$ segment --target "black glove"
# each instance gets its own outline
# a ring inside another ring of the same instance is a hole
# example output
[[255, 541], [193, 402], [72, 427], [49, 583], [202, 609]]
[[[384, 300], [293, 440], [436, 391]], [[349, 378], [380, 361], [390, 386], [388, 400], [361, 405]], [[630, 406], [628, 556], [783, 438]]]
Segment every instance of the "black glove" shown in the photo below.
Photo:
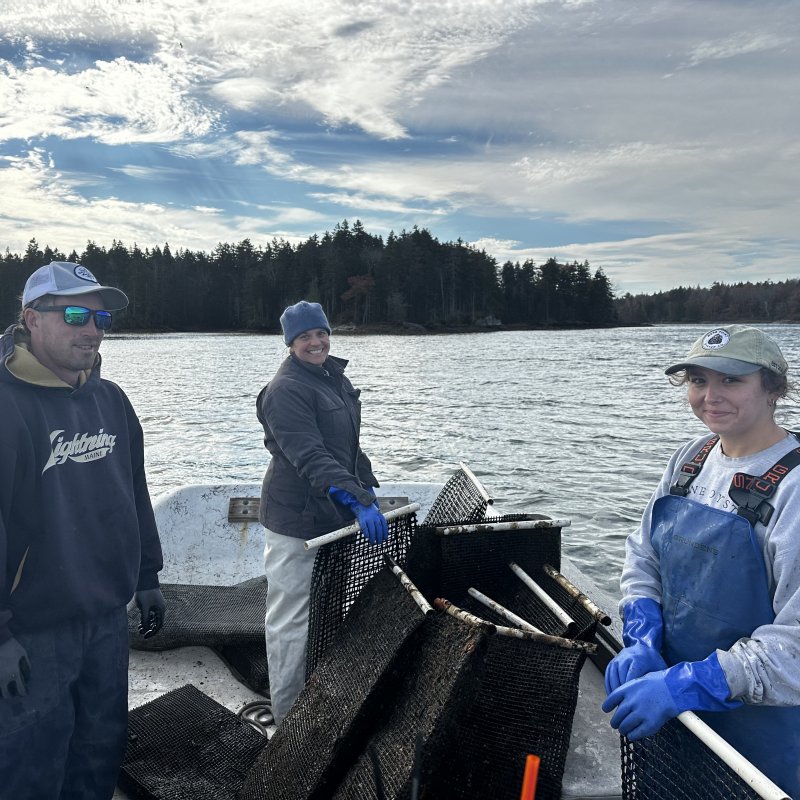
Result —
[[31, 669], [26, 651], [14, 637], [0, 645], [0, 698], [27, 695], [26, 683], [30, 677]]
[[141, 617], [141, 622], [139, 626], [139, 633], [146, 639], [156, 634], [161, 628], [165, 619], [166, 604], [160, 588], [137, 591], [135, 595], [135, 602], [139, 609]]

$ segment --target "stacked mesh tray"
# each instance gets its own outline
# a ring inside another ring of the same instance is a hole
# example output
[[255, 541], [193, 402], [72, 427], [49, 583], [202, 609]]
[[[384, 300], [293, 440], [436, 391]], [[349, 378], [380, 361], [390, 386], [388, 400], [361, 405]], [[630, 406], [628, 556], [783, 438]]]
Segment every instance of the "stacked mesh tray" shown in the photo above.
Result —
[[414, 777], [416, 744], [420, 741], [418, 769], [427, 776], [439, 766], [468, 704], [472, 702], [480, 679], [486, 634], [442, 614], [425, 614], [392, 573], [384, 569], [369, 581], [324, 654], [302, 693], [250, 772], [241, 793], [241, 800], [302, 800], [306, 799], [407, 797]]
[[[445, 789], [449, 798], [505, 798], [519, 796], [526, 754], [540, 756], [538, 798], [559, 798], [578, 692], [579, 674], [590, 648], [561, 639], [549, 641], [547, 636], [531, 635], [519, 638], [501, 634], [489, 637], [482, 689], [461, 724], [453, 749], [454, 761], [446, 771], [461, 777]], [[424, 590], [455, 601], [457, 605], [501, 629], [511, 623], [472, 599], [467, 591], [474, 587], [546, 634], [562, 637], [565, 629], [552, 613], [511, 571], [509, 562], [517, 563], [550, 595], [560, 595], [564, 590], [544, 573], [544, 564], [560, 564], [560, 527], [546, 527], [530, 530], [492, 531], [495, 526], [510, 522], [531, 521], [517, 516], [484, 518], [478, 526], [462, 521], [418, 530], [406, 565], [410, 577]], [[581, 606], [575, 606], [574, 598], [558, 604], [568, 606], [586, 639], [592, 635], [597, 621]], [[441, 533], [443, 527], [466, 530], [460, 533]]]

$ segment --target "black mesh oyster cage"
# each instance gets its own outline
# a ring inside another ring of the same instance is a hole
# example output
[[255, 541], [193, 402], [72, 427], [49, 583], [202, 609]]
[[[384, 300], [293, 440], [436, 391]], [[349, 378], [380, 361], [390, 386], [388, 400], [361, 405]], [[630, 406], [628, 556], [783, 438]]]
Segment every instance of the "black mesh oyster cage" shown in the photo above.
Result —
[[[393, 556], [426, 598], [448, 597], [472, 608], [469, 589], [476, 586], [529, 620], [538, 631], [518, 636], [505, 618], [490, 618], [493, 613], [487, 608], [475, 624], [482, 633], [492, 632], [471, 670], [482, 677], [472, 701], [461, 706], [450, 705], [448, 713], [457, 726], [443, 719], [443, 729], [456, 730], [447, 749], [427, 744], [418, 752], [430, 798], [509, 797], [519, 793], [527, 753], [535, 753], [541, 757], [539, 797], [559, 797], [577, 695], [579, 672], [591, 645], [565, 640], [561, 634], [590, 639], [599, 616], [589, 601], [559, 574], [561, 521], [530, 515], [485, 516], [492, 499], [464, 465], [437, 497], [421, 527], [410, 516], [395, 539]], [[307, 669], [311, 688], [322, 664], [339, 649], [339, 631], [349, 630], [348, 614], [363, 583], [381, 568], [382, 550], [367, 547], [358, 537], [320, 549], [313, 576]], [[407, 731], [396, 739], [380, 739], [377, 728], [359, 737], [371, 747], [364, 747], [345, 773], [342, 767], [328, 771], [342, 777], [335, 794], [319, 795], [341, 797], [407, 797], [407, 772], [415, 738]], [[415, 653], [413, 663], [425, 663], [428, 648], [437, 649], [419, 633], [413, 646], [405, 642], [397, 647]], [[405, 705], [435, 708], [436, 704], [426, 693], [423, 680], [409, 695]], [[363, 643], [376, 637], [378, 630], [359, 621]], [[284, 723], [286, 733], [300, 725], [292, 710]], [[394, 751], [404, 753], [403, 770], [390, 765]], [[537, 594], [513, 571], [512, 565], [537, 587]], [[567, 622], [553, 614], [554, 605], [569, 617]], [[459, 772], [459, 782], [448, 780], [454, 768]], [[392, 712], [393, 725], [403, 728]], [[396, 672], [395, 682], [406, 673]]]
[[265, 738], [235, 714], [189, 683], [131, 711], [129, 717], [127, 751], [120, 771], [119, 784], [129, 798], [144, 800], [234, 800], [246, 775], [265, 745]]
[[[680, 719], [669, 720], [655, 735], [636, 741], [621, 736], [622, 800], [757, 800], [763, 798], [782, 800], [789, 797], [762, 773], [741, 758], [740, 754], [719, 738], [695, 716], [691, 715], [688, 728]], [[734, 756], [737, 769], [726, 764], [727, 752]], [[775, 742], [776, 752], [780, 752], [780, 742]]]

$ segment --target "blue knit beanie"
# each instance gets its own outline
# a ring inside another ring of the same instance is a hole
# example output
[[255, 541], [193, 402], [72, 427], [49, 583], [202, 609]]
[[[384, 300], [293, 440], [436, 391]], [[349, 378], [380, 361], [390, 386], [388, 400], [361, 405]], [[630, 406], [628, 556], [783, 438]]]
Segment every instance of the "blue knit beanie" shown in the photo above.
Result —
[[299, 334], [312, 329], [325, 329], [330, 335], [331, 329], [325, 314], [320, 304], [303, 300], [286, 308], [280, 318], [284, 341], [288, 347]]

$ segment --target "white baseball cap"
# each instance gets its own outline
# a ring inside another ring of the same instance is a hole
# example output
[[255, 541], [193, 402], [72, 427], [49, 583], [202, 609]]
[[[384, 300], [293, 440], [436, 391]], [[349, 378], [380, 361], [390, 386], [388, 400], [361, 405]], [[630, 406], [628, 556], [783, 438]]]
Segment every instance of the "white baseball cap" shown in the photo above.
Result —
[[65, 296], [78, 296], [83, 294], [98, 293], [101, 297], [105, 310], [113, 311], [125, 308], [129, 302], [127, 296], [120, 289], [100, 285], [94, 275], [84, 266], [69, 262], [54, 261], [49, 264], [38, 268], [27, 280], [23, 291], [22, 302], [23, 309], [44, 295]]

